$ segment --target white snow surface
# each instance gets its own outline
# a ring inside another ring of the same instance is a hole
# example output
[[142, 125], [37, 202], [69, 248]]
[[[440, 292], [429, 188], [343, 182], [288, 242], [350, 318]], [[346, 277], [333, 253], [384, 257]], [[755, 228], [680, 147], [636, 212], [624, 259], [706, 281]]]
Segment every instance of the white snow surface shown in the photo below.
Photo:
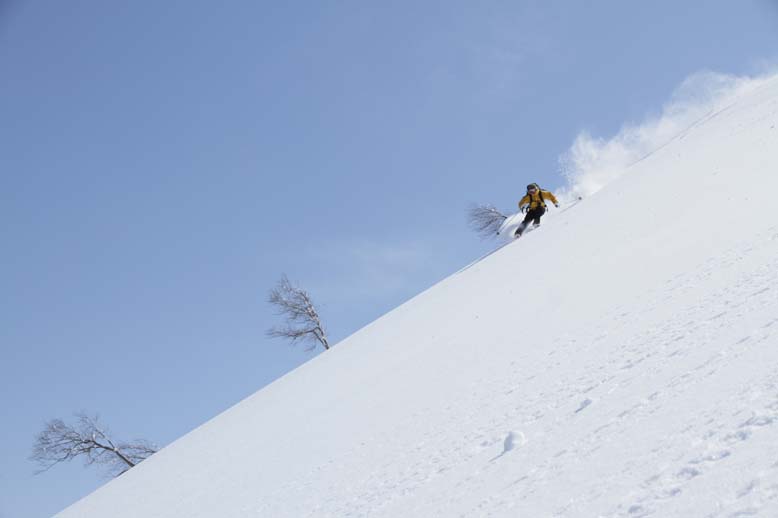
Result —
[[609, 184], [568, 211], [549, 214], [542, 227], [461, 270], [162, 450], [158, 454], [57, 515], [61, 518], [432, 517], [778, 517], [778, 99], [778, 80], [773, 76], [744, 89], [618, 175]]

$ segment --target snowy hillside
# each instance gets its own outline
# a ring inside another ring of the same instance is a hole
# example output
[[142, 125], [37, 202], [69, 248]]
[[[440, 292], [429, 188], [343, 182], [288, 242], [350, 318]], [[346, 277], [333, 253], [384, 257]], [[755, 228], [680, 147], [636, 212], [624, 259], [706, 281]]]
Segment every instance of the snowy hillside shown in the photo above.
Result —
[[778, 516], [778, 203], [778, 78], [750, 82], [644, 153], [604, 188], [567, 211], [548, 218], [543, 227], [452, 276], [353, 335], [333, 349], [262, 390], [57, 516], [61, 518], [436, 517], [617, 517]]

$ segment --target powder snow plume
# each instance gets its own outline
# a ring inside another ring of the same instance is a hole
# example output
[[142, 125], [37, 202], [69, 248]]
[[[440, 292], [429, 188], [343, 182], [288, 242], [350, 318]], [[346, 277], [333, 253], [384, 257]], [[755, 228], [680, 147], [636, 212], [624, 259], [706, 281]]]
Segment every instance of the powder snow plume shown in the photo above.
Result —
[[710, 72], [702, 72], [690, 76], [676, 90], [657, 116], [651, 117], [639, 124], [627, 124], [612, 138], [606, 139], [592, 136], [587, 132], [580, 133], [569, 150], [560, 157], [561, 170], [568, 184], [560, 192], [562, 199], [569, 200], [576, 197], [592, 195], [619, 177], [631, 167], [687, 133], [700, 123], [737, 104], [737, 99], [744, 94], [757, 89], [773, 79], [778, 78], [778, 74], [753, 77], [741, 77]]

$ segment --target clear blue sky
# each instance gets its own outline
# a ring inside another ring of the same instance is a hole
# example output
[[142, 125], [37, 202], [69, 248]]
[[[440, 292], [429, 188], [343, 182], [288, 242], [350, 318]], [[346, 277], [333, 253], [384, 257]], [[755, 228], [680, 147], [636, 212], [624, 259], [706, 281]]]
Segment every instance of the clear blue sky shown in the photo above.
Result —
[[309, 289], [319, 304], [333, 341], [338, 341], [489, 249], [466, 227], [465, 210], [474, 201], [512, 208], [530, 180], [551, 188], [563, 185], [556, 161], [582, 129], [604, 137], [656, 111], [688, 74], [706, 69], [735, 74], [759, 72], [778, 58], [778, 3], [773, 1], [460, 1], [206, 2], [194, 1], [0, 0], [0, 222], [3, 250], [0, 266], [0, 396], [3, 439], [0, 443], [0, 518], [48, 517], [105, 482], [98, 472], [74, 462], [34, 477], [28, 457], [33, 438], [45, 420], [83, 410], [99, 413], [119, 437], [144, 437], [165, 445], [313, 356], [263, 335], [277, 321], [265, 297], [282, 272]]

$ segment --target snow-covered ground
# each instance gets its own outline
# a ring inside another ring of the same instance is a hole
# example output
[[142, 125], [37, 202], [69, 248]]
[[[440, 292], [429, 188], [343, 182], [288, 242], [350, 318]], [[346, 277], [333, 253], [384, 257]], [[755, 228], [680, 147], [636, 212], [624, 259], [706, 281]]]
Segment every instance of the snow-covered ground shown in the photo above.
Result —
[[58, 515], [62, 518], [435, 517], [637, 517], [778, 516], [778, 203], [778, 77], [752, 81], [713, 105], [611, 177], [607, 186], [567, 211], [549, 215], [542, 228], [476, 262], [379, 319], [335, 347], [167, 447], [158, 454]]

